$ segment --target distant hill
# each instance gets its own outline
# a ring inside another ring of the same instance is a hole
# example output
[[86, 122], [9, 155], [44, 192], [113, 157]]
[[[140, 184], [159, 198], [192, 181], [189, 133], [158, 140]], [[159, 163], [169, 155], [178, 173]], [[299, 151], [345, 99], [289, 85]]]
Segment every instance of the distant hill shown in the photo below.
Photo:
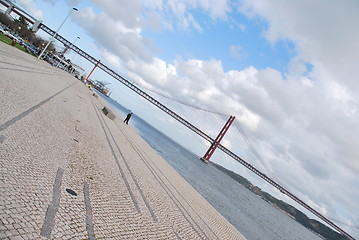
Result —
[[231, 177], [236, 181], [254, 193], [260, 196], [264, 200], [286, 213], [298, 222], [307, 228], [320, 235], [324, 238], [328, 240], [348, 240], [348, 238], [340, 234], [318, 221], [313, 219], [308, 218], [305, 214], [289, 204], [282, 201], [261, 190], [259, 187], [255, 186], [249, 181], [245, 178], [219, 165], [212, 162], [215, 167]]

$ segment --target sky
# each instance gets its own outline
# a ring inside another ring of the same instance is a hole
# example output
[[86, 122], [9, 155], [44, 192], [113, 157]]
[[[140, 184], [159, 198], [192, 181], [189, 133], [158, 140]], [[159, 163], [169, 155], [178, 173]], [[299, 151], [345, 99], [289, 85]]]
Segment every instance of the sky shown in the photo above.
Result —
[[[79, 37], [76, 45], [113, 68], [120, 74], [140, 85], [180, 101], [229, 115], [235, 115], [238, 123], [245, 131], [249, 140], [261, 157], [261, 161], [254, 160], [253, 165], [263, 164], [269, 172], [292, 192], [314, 208], [330, 218], [354, 237], [359, 238], [359, 176], [359, 126], [359, 46], [359, 1], [355, 0], [149, 0], [16, 0], [17, 4], [51, 28], [56, 30], [72, 8], [77, 7], [79, 12], [73, 12], [58, 33], [71, 41]], [[92, 76], [110, 83], [111, 96], [179, 142], [184, 142], [186, 133], [176, 131], [173, 121], [164, 115], [151, 114], [154, 108], [140, 102], [137, 97], [97, 69]], [[266, 191], [295, 205], [289, 200], [227, 158], [216, 160], [221, 164], [244, 175]], [[70, 58], [89, 72], [93, 66], [77, 56], [68, 53]], [[199, 140], [188, 147], [199, 156], [207, 146]], [[176, 108], [177, 113], [192, 116], [183, 108]], [[235, 146], [234, 138], [228, 138], [227, 144]], [[191, 117], [198, 119], [201, 114]]]

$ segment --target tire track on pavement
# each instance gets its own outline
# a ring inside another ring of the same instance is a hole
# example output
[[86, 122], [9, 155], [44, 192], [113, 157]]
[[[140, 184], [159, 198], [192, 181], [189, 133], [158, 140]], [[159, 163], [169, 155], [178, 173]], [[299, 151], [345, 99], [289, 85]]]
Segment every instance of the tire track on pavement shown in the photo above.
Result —
[[35, 110], [39, 108], [46, 103], [64, 91], [71, 87], [77, 83], [74, 83], [70, 85], [63, 89], [51, 96], [47, 98], [35, 105], [31, 107], [27, 110], [23, 112], [18, 115], [7, 121], [1, 125], [0, 126], [0, 132], [4, 130], [18, 121], [25, 117], [29, 114], [33, 112]]
[[51, 233], [53, 229], [55, 222], [55, 217], [59, 206], [61, 194], [61, 190], [62, 178], [64, 170], [60, 168], [58, 168], [56, 175], [54, 184], [53, 189], [53, 195], [52, 200], [46, 211], [45, 218], [41, 231], [40, 235], [44, 237], [49, 239], [51, 237]]
[[138, 203], [135, 197], [128, 181], [121, 166], [119, 162], [119, 160], [115, 152], [114, 148], [111, 143], [110, 139], [107, 132], [106, 132], [103, 121], [100, 116], [98, 112], [97, 106], [95, 104], [91, 98], [91, 100], [95, 111], [100, 123], [105, 135], [106, 139], [111, 150], [112, 154], [119, 169], [121, 177], [123, 180], [125, 184], [131, 198], [133, 204], [135, 208], [138, 213], [141, 213]]
[[132, 180], [134, 183], [137, 189], [140, 194], [142, 199], [146, 206], [154, 222], [157, 222], [158, 220], [157, 216], [155, 215], [153, 210], [143, 192], [129, 165], [123, 153], [118, 145], [116, 140], [110, 130], [107, 124], [104, 120], [104, 117], [101, 113], [101, 117], [108, 132], [112, 139], [112, 140], [122, 159], [124, 164], [125, 164], [126, 168], [130, 175]]

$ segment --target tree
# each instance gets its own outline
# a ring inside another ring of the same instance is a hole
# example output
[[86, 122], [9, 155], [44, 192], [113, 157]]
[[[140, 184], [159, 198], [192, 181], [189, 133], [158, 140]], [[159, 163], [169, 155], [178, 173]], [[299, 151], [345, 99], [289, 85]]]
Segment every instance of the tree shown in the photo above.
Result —
[[[37, 47], [38, 48], [43, 48], [47, 43], [45, 40], [38, 36], [29, 29], [29, 25], [27, 21], [22, 17], [18, 19], [14, 20], [9, 16], [4, 13], [0, 13], [0, 22], [2, 23], [9, 29], [13, 32], [17, 33], [21, 38]], [[55, 47], [53, 43], [51, 43], [48, 48], [48, 51], [52, 51], [53, 53], [57, 52]]]
[[0, 22], [8, 28], [11, 29], [13, 25], [13, 22], [9, 16], [4, 13], [0, 13]]
[[29, 25], [27, 21], [21, 16], [20, 15], [19, 19], [15, 20], [16, 24], [17, 22], [19, 26], [28, 28], [28, 24]]

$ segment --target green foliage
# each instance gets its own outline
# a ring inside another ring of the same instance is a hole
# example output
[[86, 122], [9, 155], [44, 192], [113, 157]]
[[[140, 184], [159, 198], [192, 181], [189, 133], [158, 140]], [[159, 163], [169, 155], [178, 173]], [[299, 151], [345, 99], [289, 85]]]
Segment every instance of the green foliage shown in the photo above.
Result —
[[6, 36], [1, 34], [0, 35], [0, 41], [4, 42], [5, 43], [10, 45], [12, 42], [13, 41]]
[[15, 47], [20, 50], [26, 52], [28, 51], [22, 46], [18, 44], [16, 44]]
[[[6, 43], [6, 44], [10, 45], [12, 44], [12, 40], [6, 36], [1, 34], [0, 35], [0, 41]], [[28, 52], [24, 47], [18, 44], [16, 44], [15, 47], [20, 50], [26, 52]]]
[[[24, 18], [20, 17], [19, 19], [15, 20], [10, 17], [4, 13], [0, 12], [0, 21], [10, 32], [15, 33], [28, 42], [39, 48], [41, 48], [46, 44], [45, 40], [38, 36], [30, 30], [28, 25], [29, 25]], [[55, 46], [51, 43], [49, 47], [48, 46], [48, 51], [51, 51], [56, 52]]]
[[212, 163], [215, 167], [231, 177], [236, 181], [254, 193], [258, 195], [264, 200], [268, 202], [272, 205], [285, 212], [292, 217], [297, 221], [307, 228], [315, 232], [323, 237], [328, 240], [347, 240], [348, 238], [340, 234], [323, 224], [314, 219], [310, 219], [303, 213], [294, 207], [280, 200], [261, 190], [259, 187], [255, 186], [249, 181], [245, 178], [219, 165]]

